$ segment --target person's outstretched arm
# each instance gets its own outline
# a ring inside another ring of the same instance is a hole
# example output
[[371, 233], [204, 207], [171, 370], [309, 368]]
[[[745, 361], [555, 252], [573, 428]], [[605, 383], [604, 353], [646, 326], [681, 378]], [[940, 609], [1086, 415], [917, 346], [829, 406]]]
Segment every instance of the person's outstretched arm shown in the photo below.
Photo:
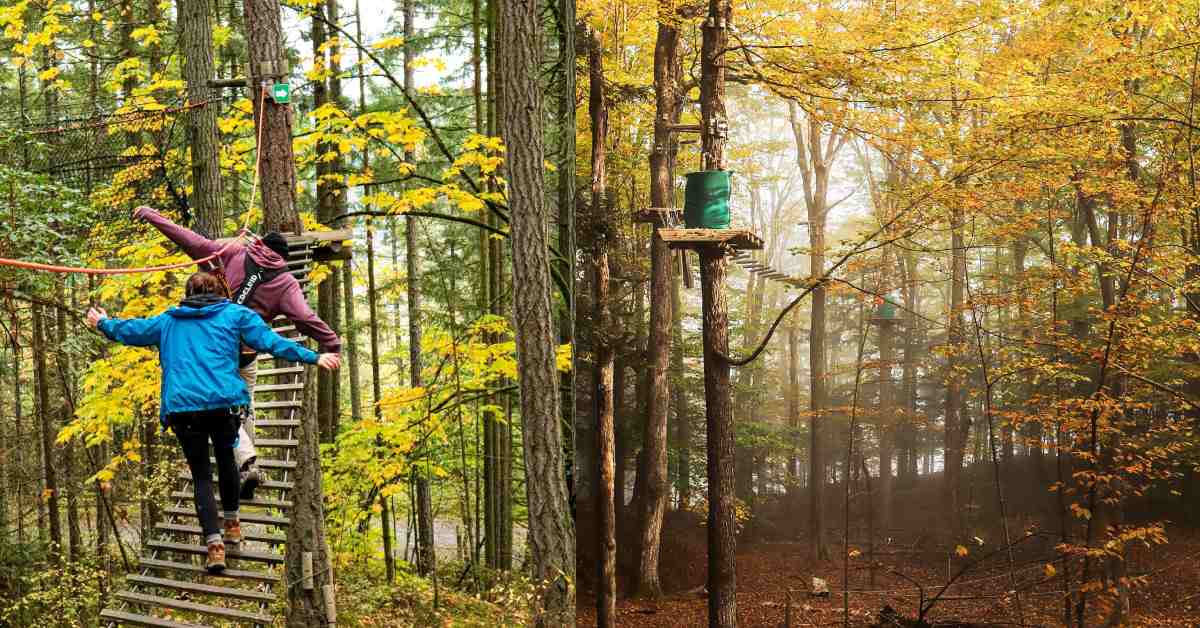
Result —
[[98, 330], [112, 341], [131, 346], [157, 346], [160, 342], [165, 313], [151, 318], [121, 320], [108, 317], [106, 311], [102, 308], [90, 308], [87, 314], [87, 321], [90, 326]]
[[336, 369], [340, 362], [337, 355], [328, 353], [319, 355], [297, 343], [282, 337], [272, 330], [256, 312], [242, 306], [235, 306], [240, 308], [239, 325], [243, 342], [258, 351], [291, 361], [318, 365], [327, 369]]
[[140, 218], [146, 220], [170, 240], [177, 245], [190, 257], [194, 259], [199, 259], [213, 254], [220, 250], [221, 245], [198, 234], [184, 227], [177, 225], [157, 211], [147, 206], [140, 206], [134, 210], [133, 218]]
[[338, 336], [311, 308], [298, 284], [292, 283], [280, 300], [279, 305], [280, 313], [294, 323], [298, 331], [316, 341], [322, 352], [341, 353], [341, 340]]

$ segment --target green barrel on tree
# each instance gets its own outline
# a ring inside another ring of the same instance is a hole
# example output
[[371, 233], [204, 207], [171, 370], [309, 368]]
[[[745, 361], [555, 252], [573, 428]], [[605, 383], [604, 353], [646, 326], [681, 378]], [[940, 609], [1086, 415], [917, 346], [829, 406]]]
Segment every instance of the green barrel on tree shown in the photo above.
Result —
[[699, 171], [686, 174], [684, 220], [686, 228], [725, 229], [730, 225], [729, 201], [730, 197], [730, 171]]
[[878, 303], [875, 314], [876, 318], [888, 320], [895, 320], [897, 317], [897, 305], [890, 300], [885, 299]]

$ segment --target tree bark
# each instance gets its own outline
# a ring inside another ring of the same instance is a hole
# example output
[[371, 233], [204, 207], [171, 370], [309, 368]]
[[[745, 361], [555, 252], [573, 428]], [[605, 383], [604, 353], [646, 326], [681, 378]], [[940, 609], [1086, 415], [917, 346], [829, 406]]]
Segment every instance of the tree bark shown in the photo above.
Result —
[[191, 151], [192, 192], [189, 198], [189, 205], [194, 214], [194, 230], [214, 239], [221, 234], [222, 215], [220, 205], [222, 186], [219, 165], [219, 141], [217, 125], [218, 105], [206, 104], [217, 96], [206, 83], [215, 76], [211, 18], [209, 12], [212, 4], [203, 0], [177, 0], [179, 45], [183, 58], [183, 76], [186, 82], [188, 104], [196, 106], [185, 115], [187, 143]]
[[[286, 587], [287, 605], [287, 627], [302, 628], [331, 625], [327, 620], [324, 587], [332, 587], [334, 582], [332, 559], [326, 538], [319, 439], [316, 411], [315, 369], [307, 366], [302, 397], [304, 402], [299, 413], [302, 422], [297, 435], [299, 443], [296, 450], [298, 469], [307, 469], [311, 472], [300, 472], [295, 475], [293, 494], [294, 505], [289, 512], [292, 523], [288, 526], [284, 576], [290, 586]], [[304, 554], [312, 554], [313, 573], [311, 590], [304, 581]]]
[[[709, 505], [707, 525], [708, 557], [708, 616], [710, 628], [731, 628], [737, 625], [736, 583], [735, 454], [730, 375], [730, 366], [724, 357], [728, 352], [728, 313], [725, 290], [726, 270], [725, 251], [711, 246], [700, 249], [703, 314], [703, 327], [707, 444], [707, 469]], [[724, 103], [725, 67], [721, 57], [726, 49], [732, 8], [728, 0], [709, 0], [702, 41], [700, 106], [703, 132], [701, 136], [703, 163], [706, 170], [723, 170], [725, 135], [721, 130], [727, 117]]]
[[[314, 69], [318, 75], [311, 83], [314, 110], [330, 103], [327, 81], [321, 73], [327, 70], [330, 55], [325, 49], [326, 40], [325, 15], [319, 11], [314, 13], [311, 22], [311, 41], [314, 60]], [[317, 220], [324, 224], [330, 223], [335, 215], [336, 207], [335, 195], [337, 186], [330, 185], [329, 177], [332, 173], [331, 164], [323, 159], [323, 155], [335, 149], [329, 141], [317, 142], [316, 149], [318, 156], [315, 166], [317, 207], [316, 212]], [[333, 443], [335, 436], [333, 425], [336, 411], [332, 385], [338, 374], [323, 370], [317, 372], [317, 417], [321, 443]], [[317, 286], [317, 315], [327, 323], [336, 319], [337, 311], [337, 298], [340, 293], [336, 284], [339, 276], [334, 272]]]
[[302, 229], [295, 207], [296, 177], [292, 138], [293, 113], [289, 105], [275, 103], [269, 96], [270, 85], [276, 81], [286, 81], [288, 74], [281, 23], [279, 0], [247, 0], [244, 5], [246, 37], [249, 58], [248, 79], [254, 110], [256, 132], [261, 138], [258, 148], [260, 184], [264, 231], [298, 232]]
[[[668, 494], [667, 449], [668, 415], [671, 409], [668, 370], [672, 346], [672, 296], [673, 272], [672, 253], [666, 242], [658, 236], [657, 224], [651, 235], [650, 322], [648, 345], [650, 368], [646, 420], [643, 438], [645, 472], [644, 495], [641, 501], [640, 556], [637, 584], [637, 595], [655, 599], [663, 594], [658, 572], [662, 529]], [[680, 114], [677, 95], [680, 70], [679, 33], [670, 20], [659, 19], [654, 56], [654, 69], [656, 110], [653, 147], [650, 157], [650, 203], [655, 208], [673, 207], [673, 167], [677, 145], [668, 125], [677, 122]]]
[[511, 231], [514, 319], [522, 323], [515, 329], [526, 474], [532, 577], [539, 587], [533, 609], [535, 626], [574, 626], [574, 575], [575, 553], [573, 528], [568, 506], [555, 353], [555, 335], [550, 299], [551, 290], [544, 174], [544, 110], [538, 76], [542, 66], [540, 3], [530, 0], [509, 0], [498, 3], [497, 74], [507, 79], [499, 99], [502, 137], [507, 150], [506, 174], [511, 215]]
[[56, 433], [49, 407], [46, 355], [46, 337], [41, 304], [34, 303], [32, 307], [33, 329], [33, 350], [35, 361], [36, 377], [37, 409], [41, 425], [41, 437], [42, 467], [45, 486], [45, 496], [48, 512], [50, 538], [51, 542], [50, 555], [55, 562], [61, 562], [62, 537], [59, 507], [58, 482], [53, 441]]
[[951, 241], [952, 251], [951, 296], [947, 334], [950, 351], [947, 362], [946, 388], [944, 406], [944, 448], [945, 454], [944, 491], [951, 527], [957, 538], [962, 536], [965, 524], [962, 514], [962, 467], [968, 435], [969, 419], [963, 417], [961, 375], [957, 372], [963, 362], [961, 354], [965, 342], [964, 323], [962, 315], [966, 270], [965, 251], [962, 230], [964, 217], [962, 208], [954, 207], [951, 211]]
[[673, 338], [671, 358], [671, 376], [674, 381], [672, 405], [676, 424], [678, 462], [675, 471], [679, 510], [686, 510], [690, 502], [692, 488], [690, 483], [692, 427], [684, 385], [685, 381], [683, 361], [682, 321], [682, 308], [680, 292], [681, 277], [675, 276], [672, 282], [672, 318]]
[[[368, 218], [367, 233], [368, 291], [372, 381], [372, 397], [375, 420], [383, 422], [382, 410], [379, 402], [382, 396], [381, 387], [379, 329], [378, 304], [375, 277], [374, 229]], [[379, 500], [381, 508], [380, 517], [384, 549], [385, 571], [388, 582], [395, 582], [395, 567], [392, 532], [393, 532], [389, 500], [381, 494]]]
[[602, 43], [593, 31], [588, 52], [589, 82], [589, 112], [591, 120], [591, 207], [594, 229], [592, 261], [593, 269], [592, 337], [595, 360], [593, 375], [593, 394], [595, 407], [597, 467], [598, 484], [595, 488], [595, 507], [598, 549], [597, 627], [610, 628], [616, 625], [616, 538], [614, 397], [614, 351], [612, 335], [614, 331], [609, 308], [610, 295], [609, 242], [612, 227], [606, 201], [606, 159], [607, 117], [602, 60]]

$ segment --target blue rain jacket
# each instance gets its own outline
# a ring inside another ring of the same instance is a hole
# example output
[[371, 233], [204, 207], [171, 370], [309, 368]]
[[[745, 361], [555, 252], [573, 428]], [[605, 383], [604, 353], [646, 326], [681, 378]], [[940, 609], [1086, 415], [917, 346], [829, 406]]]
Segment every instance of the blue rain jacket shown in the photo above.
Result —
[[317, 363], [318, 354], [277, 334], [252, 310], [223, 299], [202, 307], [183, 305], [151, 318], [121, 320], [107, 317], [99, 321], [98, 328], [109, 339], [130, 346], [158, 346], [162, 372], [160, 418], [176, 413], [245, 406], [251, 401], [245, 384], [238, 372], [238, 353], [242, 342], [257, 350], [294, 362]]

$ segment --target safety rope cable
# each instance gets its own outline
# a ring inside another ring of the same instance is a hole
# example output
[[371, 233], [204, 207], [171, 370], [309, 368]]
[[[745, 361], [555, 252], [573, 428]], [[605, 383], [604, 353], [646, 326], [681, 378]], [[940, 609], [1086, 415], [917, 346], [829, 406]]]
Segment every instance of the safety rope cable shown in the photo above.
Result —
[[242, 226], [235, 237], [231, 239], [214, 253], [202, 258], [179, 263], [137, 268], [99, 268], [66, 266], [33, 262], [8, 258], [0, 258], [0, 266], [7, 266], [49, 272], [94, 275], [117, 275], [167, 271], [185, 268], [206, 263], [218, 258], [222, 255], [245, 235], [250, 233], [248, 227], [257, 193], [260, 178], [262, 133], [265, 126], [265, 97], [268, 89], [264, 85], [261, 89], [259, 104], [259, 118], [257, 131], [255, 165], [251, 194]]

